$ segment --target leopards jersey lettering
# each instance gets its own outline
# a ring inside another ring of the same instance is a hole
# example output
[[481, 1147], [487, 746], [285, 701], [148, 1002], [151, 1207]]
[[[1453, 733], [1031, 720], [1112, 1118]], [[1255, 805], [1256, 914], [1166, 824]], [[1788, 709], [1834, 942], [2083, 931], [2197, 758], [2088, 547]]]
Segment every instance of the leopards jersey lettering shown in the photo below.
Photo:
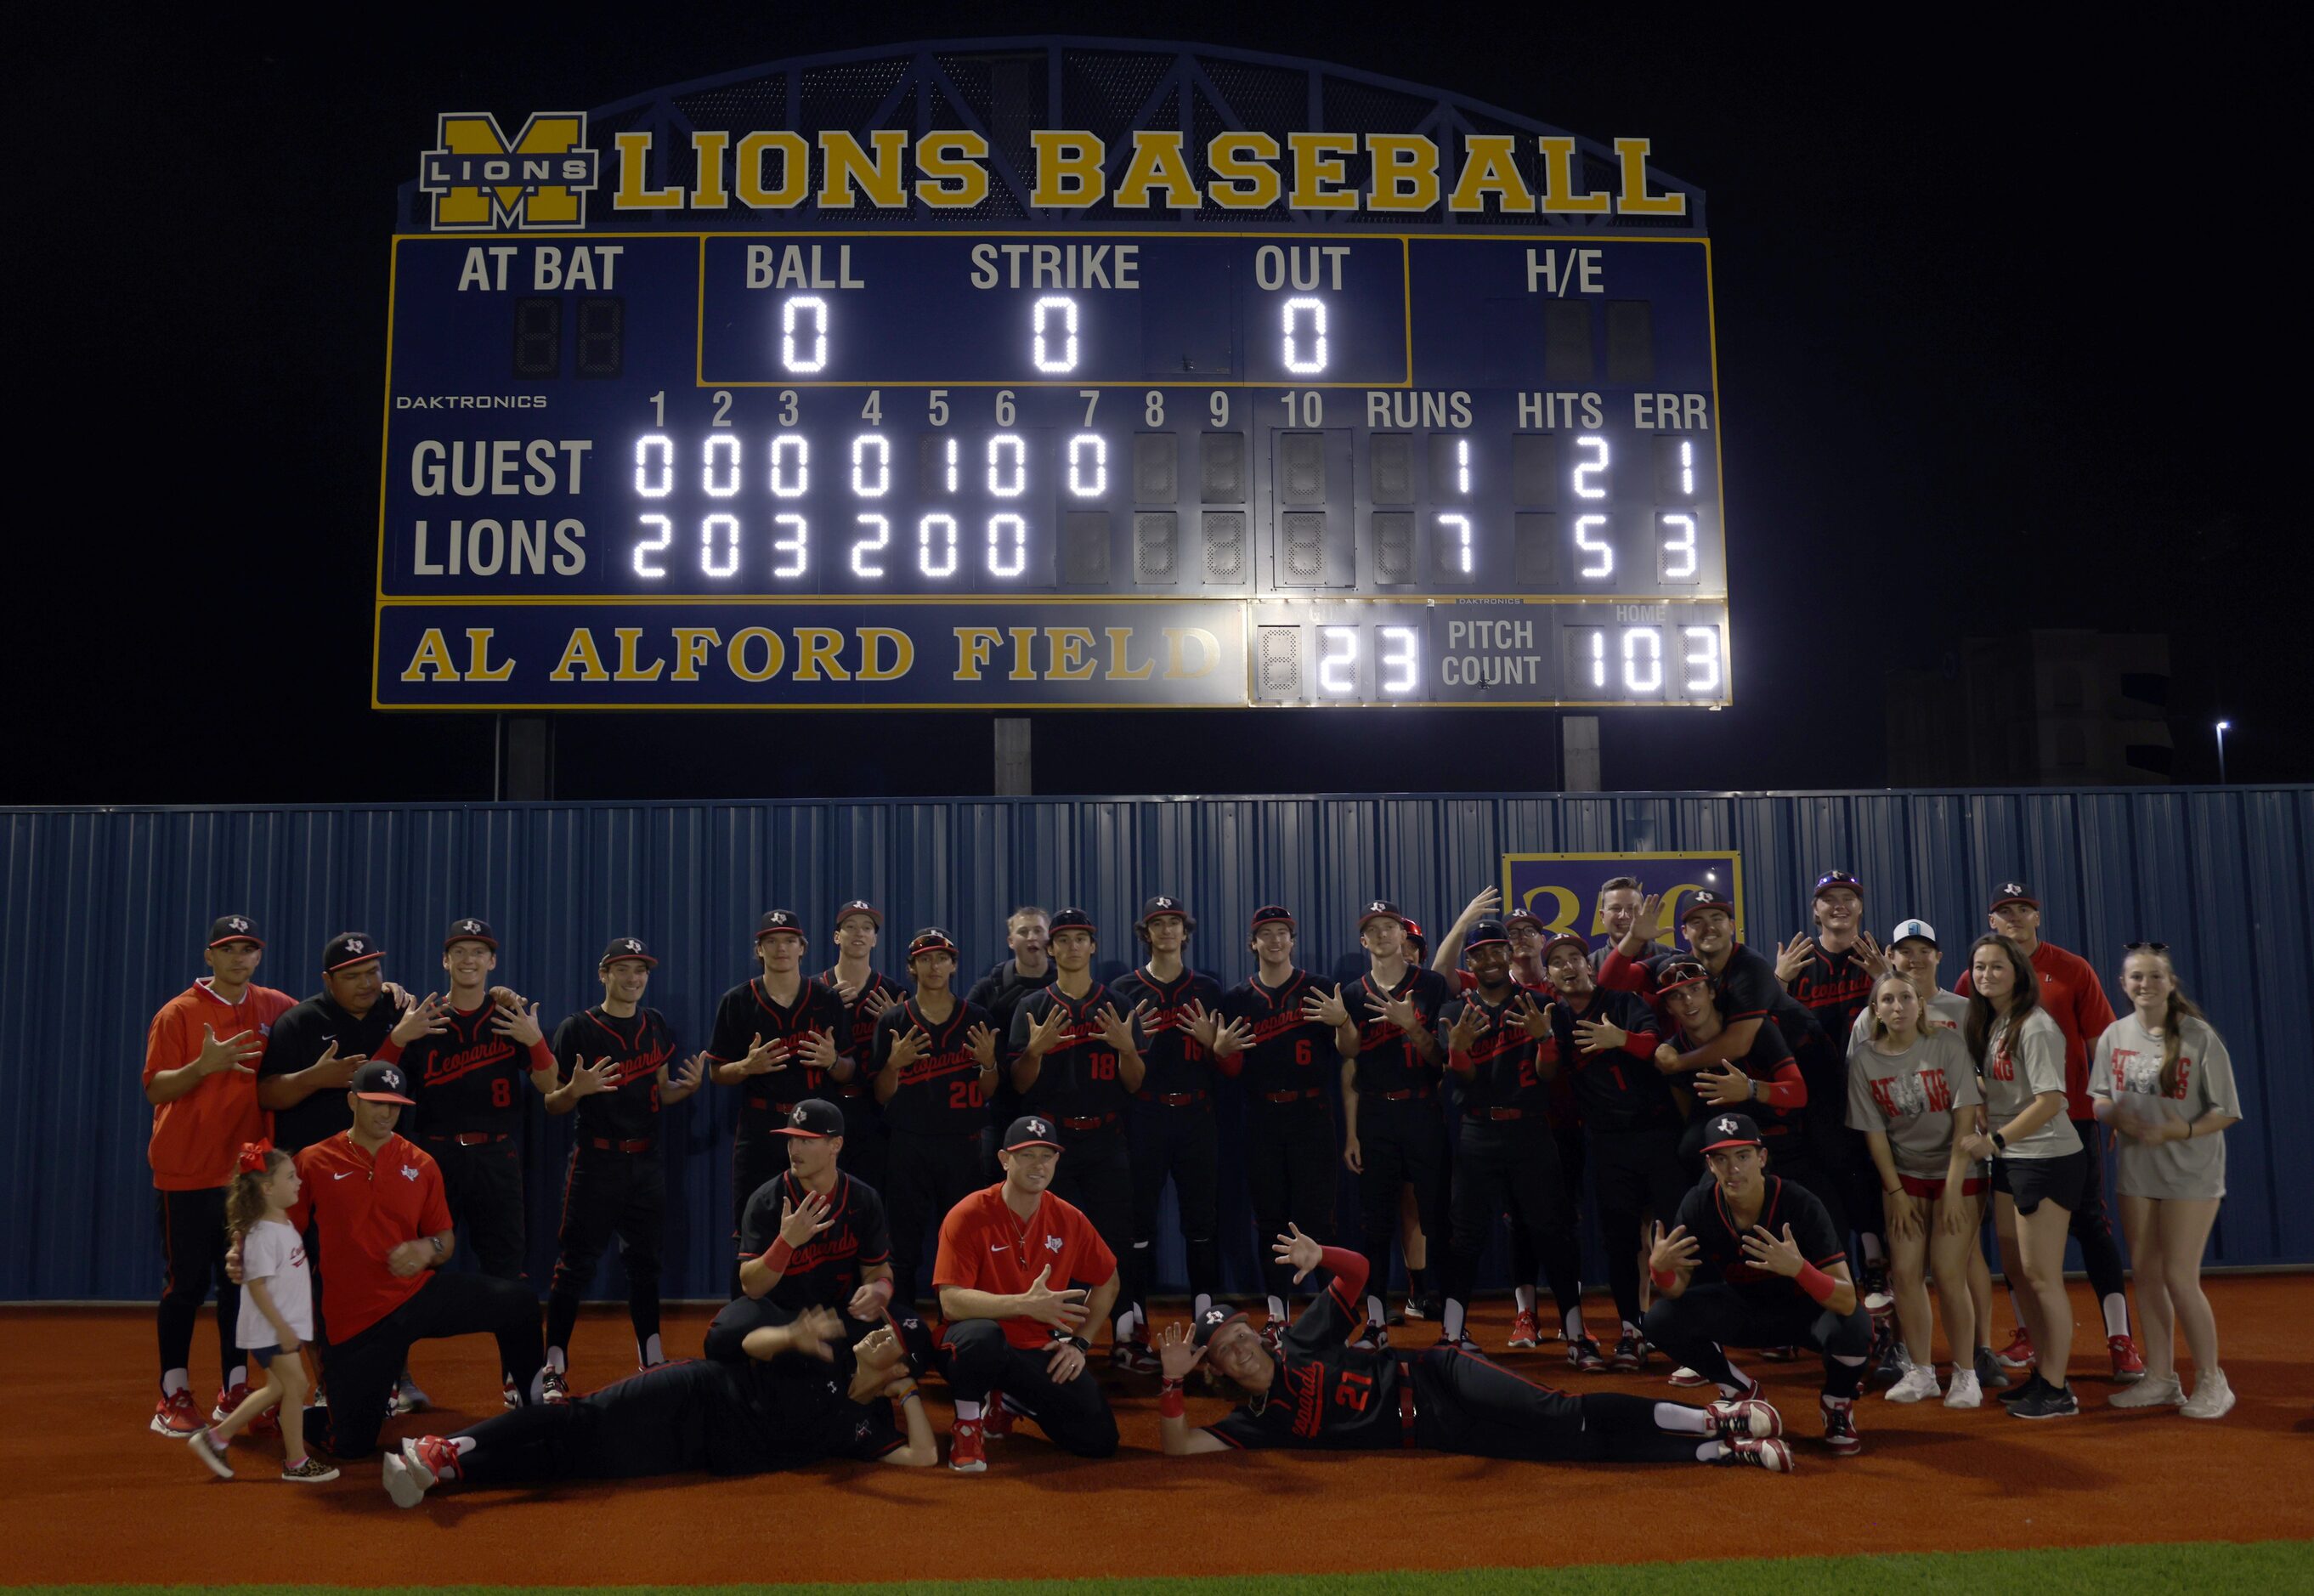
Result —
[[1356, 1061], [1356, 1079], [1359, 1091], [1372, 1093], [1435, 1089], [1438, 1067], [1423, 1061], [1408, 1035], [1382, 1014], [1383, 1004], [1408, 997], [1415, 1005], [1418, 1021], [1424, 1030], [1434, 1030], [1439, 1012], [1452, 993], [1444, 977], [1432, 971], [1411, 966], [1399, 983], [1386, 990], [1377, 984], [1371, 974], [1362, 977], [1348, 997], [1354, 1015], [1365, 1005], [1360, 1025], [1361, 1050]]
[[492, 1028], [497, 1007], [487, 1001], [474, 1011], [447, 1010], [444, 1033], [421, 1036], [402, 1047], [389, 1039], [375, 1056], [385, 1062], [400, 1062], [410, 1078], [410, 1094], [417, 1103], [418, 1130], [424, 1135], [485, 1133], [508, 1135], [521, 1129], [527, 1076], [539, 1062], [551, 1062], [552, 1054], [541, 1048], [542, 1060]]
[[1404, 1428], [1398, 1397], [1400, 1382], [1411, 1375], [1391, 1353], [1347, 1346], [1347, 1339], [1363, 1321], [1363, 1309], [1355, 1305], [1365, 1277], [1362, 1259], [1355, 1265], [1338, 1249], [1327, 1248], [1325, 1257], [1343, 1269], [1284, 1335], [1275, 1384], [1263, 1401], [1241, 1405], [1206, 1431], [1232, 1446], [1248, 1449], [1292, 1446], [1326, 1450], [1373, 1450], [1403, 1446]]
[[[828, 1228], [802, 1247], [794, 1249], [778, 1283], [767, 1294], [767, 1300], [782, 1308], [825, 1307], [843, 1309], [861, 1283], [865, 1269], [889, 1261], [888, 1231], [881, 1200], [872, 1189], [840, 1172], [829, 1197]], [[790, 1170], [769, 1181], [751, 1196], [742, 1219], [740, 1251], [743, 1257], [761, 1257], [778, 1238], [782, 1204], [800, 1205], [808, 1193]]]
[[[839, 1036], [839, 1051], [861, 1064], [871, 1057], [879, 1015], [867, 1012], [867, 1000], [881, 992], [896, 1001], [903, 996], [904, 988], [872, 969], [867, 980], [861, 983], [857, 999], [845, 1007], [850, 1029]], [[836, 1089], [842, 1096], [855, 1097], [870, 1092], [864, 1068], [856, 1071], [852, 1081], [838, 1084]], [[833, 966], [817, 978], [842, 1002], [837, 988], [837, 969]]]
[[937, 1025], [925, 1017], [917, 999], [909, 996], [892, 1005], [877, 1019], [869, 1056], [873, 1070], [880, 1073], [898, 1037], [913, 1027], [921, 1029], [931, 1039], [932, 1048], [900, 1071], [893, 1095], [884, 1107], [894, 1130], [920, 1134], [975, 1134], [987, 1124], [986, 1095], [980, 1084], [980, 1063], [972, 1051], [970, 1036], [974, 1027], [990, 1023], [985, 1010], [974, 1004], [957, 1001], [947, 1021]]
[[1261, 1093], [1322, 1089], [1325, 1079], [1322, 1071], [1337, 1063], [1333, 1027], [1303, 1018], [1302, 1006], [1308, 999], [1329, 993], [1308, 972], [1296, 968], [1282, 987], [1272, 990], [1252, 977], [1232, 989], [1222, 1000], [1222, 1013], [1246, 1024], [1253, 1037], [1241, 1054], [1241, 1074], [1247, 1090], [1259, 1099]]
[[1463, 1089], [1466, 1111], [1514, 1107], [1528, 1114], [1542, 1114], [1550, 1106], [1550, 1089], [1539, 1072], [1540, 1044], [1512, 1016], [1509, 999], [1499, 1007], [1490, 1006], [1473, 994], [1450, 1002], [1440, 1014], [1439, 1033], [1442, 1048], [1457, 1018], [1471, 1007], [1480, 1011], [1487, 1030], [1471, 1044], [1467, 1054], [1475, 1066]]
[[1121, 1112], [1130, 1100], [1118, 1074], [1119, 1053], [1106, 1041], [1099, 1017], [1104, 1008], [1116, 1007], [1121, 1016], [1131, 1006], [1118, 1003], [1106, 984], [1096, 983], [1080, 999], [1071, 999], [1055, 984], [1033, 992], [1016, 1010], [1012, 1044], [1015, 1056], [1026, 1046], [1030, 1029], [1057, 1007], [1070, 1018], [1061, 1035], [1043, 1057], [1037, 1080], [1023, 1098], [1024, 1105], [1060, 1118], [1087, 1118]]
[[1810, 1012], [1829, 1036], [1846, 1036], [1868, 1001], [1874, 977], [1865, 969], [1853, 948], [1834, 954], [1816, 943], [1810, 959], [1793, 978], [1789, 987], [1790, 995]]
[[1194, 1003], [1211, 1012], [1222, 1002], [1222, 988], [1212, 977], [1187, 969], [1169, 983], [1159, 983], [1143, 967], [1120, 977], [1112, 988], [1120, 1014], [1143, 1002], [1151, 1010], [1142, 1022], [1147, 1039], [1144, 1057], [1146, 1073], [1139, 1096], [1144, 1098], [1212, 1089], [1212, 1063], [1207, 1050], [1191, 1035], [1189, 1011]]
[[[720, 1001], [707, 1053], [714, 1062], [731, 1063], [746, 1057], [753, 1037], [785, 1041], [793, 1051], [814, 1031], [831, 1036], [839, 1054], [849, 1054], [852, 1022], [839, 997], [816, 979], [803, 980], [793, 1004], [783, 1007], [771, 1001], [759, 976], [729, 991]], [[738, 1133], [753, 1141], [784, 1122], [785, 1107], [808, 1097], [826, 1096], [829, 1077], [825, 1071], [794, 1060], [743, 1082]]]
[[611, 1060], [613, 1089], [579, 1098], [574, 1111], [578, 1135], [621, 1141], [638, 1140], [653, 1134], [660, 1108], [658, 1071], [677, 1055], [675, 1034], [658, 1010], [645, 1008], [622, 1019], [596, 1007], [568, 1018], [554, 1034], [553, 1049], [563, 1080], [578, 1068], [605, 1057]]

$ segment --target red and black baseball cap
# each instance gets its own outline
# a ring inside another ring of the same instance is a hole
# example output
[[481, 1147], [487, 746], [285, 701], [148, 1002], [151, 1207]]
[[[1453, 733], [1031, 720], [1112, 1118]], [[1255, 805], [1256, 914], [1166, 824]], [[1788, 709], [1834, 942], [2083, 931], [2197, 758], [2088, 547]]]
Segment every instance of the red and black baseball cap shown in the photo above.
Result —
[[756, 936], [758, 942], [766, 935], [782, 931], [791, 933], [801, 939], [805, 934], [799, 916], [790, 910], [775, 908], [765, 912], [761, 917]]
[[1542, 947], [1540, 957], [1547, 964], [1555, 951], [1563, 947], [1572, 948], [1584, 956], [1587, 963], [1591, 948], [1585, 939], [1568, 930], [1550, 937]]
[[625, 959], [640, 960], [648, 967], [656, 967], [658, 961], [639, 939], [626, 937], [611, 939], [598, 962], [598, 970], [606, 967], [612, 962]]
[[1724, 893], [1714, 887], [1707, 887], [1697, 892], [1680, 916], [1682, 925], [1698, 914], [1709, 911], [1718, 911], [1734, 918], [1736, 913], [1736, 906]]
[[406, 1074], [397, 1063], [374, 1060], [363, 1064], [354, 1074], [349, 1089], [362, 1100], [414, 1106], [414, 1100], [407, 1096], [408, 1085]]
[[1426, 936], [1418, 922], [1409, 918], [1402, 918], [1401, 922], [1404, 928], [1407, 940], [1426, 953], [1428, 945]]
[[786, 1124], [776, 1128], [773, 1133], [804, 1139], [835, 1139], [844, 1135], [844, 1123], [841, 1110], [833, 1103], [818, 1098], [808, 1098], [797, 1103], [789, 1115]]
[[384, 951], [375, 939], [361, 931], [346, 931], [334, 936], [325, 943], [322, 956], [323, 974], [333, 974], [383, 958]]
[[1667, 960], [1656, 970], [1656, 995], [1662, 996], [1680, 988], [1710, 981], [1710, 974], [1704, 965], [1697, 960], [1683, 957], [1676, 957]]
[[1275, 923], [1281, 923], [1298, 933], [1298, 926], [1294, 917], [1289, 910], [1280, 904], [1265, 904], [1256, 909], [1250, 922], [1249, 935], [1258, 934], [1265, 926]]
[[879, 930], [882, 918], [879, 912], [867, 900], [855, 899], [845, 902], [836, 910], [832, 922], [839, 930], [845, 919], [854, 914], [865, 914]]
[[1194, 1326], [1195, 1345], [1201, 1349], [1206, 1348], [1216, 1335], [1232, 1323], [1247, 1320], [1249, 1316], [1244, 1309], [1215, 1301], [1197, 1316]]
[[1145, 899], [1135, 924], [1137, 930], [1144, 930], [1152, 919], [1165, 915], [1172, 915], [1182, 919], [1186, 931], [1194, 931], [1196, 925], [1195, 918], [1179, 897], [1160, 894]]
[[1483, 917], [1472, 924], [1463, 944], [1465, 955], [1483, 946], [1508, 946], [1508, 935], [1504, 921], [1492, 917]]
[[1098, 939], [1098, 931], [1092, 918], [1087, 912], [1076, 907], [1064, 907], [1053, 915], [1049, 922], [1049, 934], [1055, 938], [1062, 930], [1073, 929], [1085, 930]]
[[234, 941], [247, 941], [262, 949], [265, 944], [253, 917], [239, 914], [226, 914], [216, 918], [211, 924], [207, 948], [213, 948]]
[[443, 947], [446, 951], [456, 942], [470, 940], [482, 942], [495, 952], [499, 945], [488, 923], [474, 918], [463, 918], [451, 922], [445, 934]]
[[1012, 1151], [1032, 1147], [1061, 1148], [1054, 1121], [1034, 1114], [1019, 1116], [1011, 1123], [1001, 1144], [1001, 1151]]
[[1515, 908], [1502, 917], [1506, 930], [1514, 930], [1522, 924], [1528, 925], [1540, 931], [1547, 930], [1538, 915], [1529, 909]]
[[1358, 919], [1358, 928], [1361, 933], [1373, 920], [1379, 918], [1390, 918], [1399, 921], [1403, 927], [1410, 923], [1399, 905], [1392, 901], [1377, 899], [1368, 902]]
[[1700, 1151], [1705, 1154], [1732, 1147], [1764, 1145], [1759, 1128], [1749, 1115], [1737, 1113], [1726, 1113], [1715, 1116], [1707, 1123], [1706, 1134], [1709, 1139]]
[[1833, 869], [1824, 874], [1816, 881], [1811, 897], [1821, 897], [1829, 890], [1844, 887], [1855, 893], [1860, 901], [1864, 895], [1864, 886], [1858, 877], [1846, 870]]
[[1997, 911], [2009, 904], [2021, 904], [2036, 910], [2041, 907], [2037, 895], [2030, 886], [2021, 882], [2012, 880], [2000, 883], [1994, 889], [1989, 911]]
[[927, 926], [915, 933], [909, 942], [906, 957], [910, 963], [924, 953], [945, 951], [953, 957], [959, 957], [958, 947], [946, 930], [934, 926]]

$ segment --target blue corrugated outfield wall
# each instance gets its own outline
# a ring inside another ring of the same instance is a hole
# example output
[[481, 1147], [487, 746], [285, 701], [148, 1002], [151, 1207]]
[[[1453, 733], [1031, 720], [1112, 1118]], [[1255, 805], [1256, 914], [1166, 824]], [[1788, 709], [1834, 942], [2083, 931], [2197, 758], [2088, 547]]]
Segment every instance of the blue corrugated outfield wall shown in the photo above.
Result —
[[[1442, 926], [1510, 853], [1741, 850], [1747, 927], [1760, 944], [1805, 927], [1808, 883], [1834, 865], [1865, 878], [1874, 929], [1916, 912], [1947, 930], [1948, 981], [1995, 879], [2022, 876], [2045, 895], [2046, 937], [2090, 957], [2115, 992], [2122, 944], [2148, 937], [2170, 943], [2185, 980], [2231, 1044], [2248, 1120], [2230, 1134], [2230, 1193], [2213, 1247], [2224, 1265], [2314, 1264], [2314, 1160], [2288, 1151], [2314, 1115], [2307, 987], [2314, 959], [2314, 787], [2069, 791], [761, 802], [628, 805], [0, 811], [6, 918], [0, 927], [0, 1142], [9, 1224], [0, 1230], [0, 1299], [151, 1299], [160, 1278], [138, 1073], [148, 1016], [203, 971], [198, 953], [214, 913], [252, 911], [269, 933], [261, 982], [311, 994], [324, 938], [353, 926], [383, 939], [389, 974], [420, 991], [437, 983], [439, 928], [460, 913], [486, 917], [503, 938], [500, 975], [558, 1016], [598, 997], [594, 962], [610, 935], [641, 935], [662, 957], [649, 995], [695, 1050], [720, 992], [748, 975], [755, 918], [773, 904], [801, 910], [827, 963], [826, 914], [855, 895], [884, 907], [888, 945], [927, 921], [953, 930], [974, 972], [1002, 957], [1002, 921], [1014, 903], [1082, 904], [1099, 920], [1105, 954], [1131, 959], [1130, 919], [1147, 893], [1182, 895], [1201, 920], [1192, 960], [1232, 983], [1245, 973], [1242, 927], [1258, 904], [1280, 900], [1302, 917], [1303, 963], [1320, 971], [1353, 945], [1356, 906], [1378, 894]], [[732, 1093], [711, 1089], [669, 1111], [668, 1295], [711, 1298], [725, 1289]], [[531, 1271], [545, 1278], [569, 1122], [537, 1119], [531, 1142]], [[1252, 1289], [1253, 1242], [1241, 1193], [1225, 1208], [1233, 1288]], [[1178, 1242], [1161, 1249], [1161, 1277], [1180, 1279]]]

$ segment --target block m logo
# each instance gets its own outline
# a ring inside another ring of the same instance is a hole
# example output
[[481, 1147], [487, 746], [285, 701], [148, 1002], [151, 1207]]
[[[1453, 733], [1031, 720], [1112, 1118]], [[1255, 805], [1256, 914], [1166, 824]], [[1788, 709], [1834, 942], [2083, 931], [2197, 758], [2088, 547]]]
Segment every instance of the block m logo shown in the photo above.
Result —
[[437, 147], [423, 153], [420, 189], [434, 198], [432, 225], [437, 231], [578, 230], [586, 225], [586, 196], [598, 185], [599, 154], [586, 145], [586, 113], [534, 113], [510, 145], [490, 112], [442, 113], [437, 119]]

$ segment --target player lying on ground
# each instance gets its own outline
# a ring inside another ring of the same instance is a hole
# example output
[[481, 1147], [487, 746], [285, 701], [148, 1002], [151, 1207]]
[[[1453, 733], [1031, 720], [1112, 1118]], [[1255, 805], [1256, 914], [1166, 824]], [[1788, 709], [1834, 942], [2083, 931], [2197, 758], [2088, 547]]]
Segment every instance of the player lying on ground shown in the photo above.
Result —
[[[871, 1331], [848, 1349], [841, 1344], [842, 1320], [832, 1309], [813, 1308], [783, 1324], [763, 1324], [745, 1334], [737, 1358], [713, 1356], [658, 1366], [568, 1404], [527, 1406], [449, 1436], [408, 1440], [384, 1459], [384, 1485], [397, 1505], [411, 1508], [438, 1485], [529, 1485], [567, 1479], [632, 1477], [703, 1470], [723, 1475], [760, 1474], [835, 1457], [926, 1468], [939, 1461], [937, 1444], [916, 1390], [915, 1375], [935, 1356], [929, 1329], [913, 1314]], [[905, 1424], [905, 1436], [892, 1417], [896, 1399]]]
[[[1757, 1399], [1727, 1400], [1700, 1407], [1619, 1394], [1568, 1395], [1526, 1380], [1461, 1347], [1442, 1345], [1418, 1353], [1365, 1350], [1346, 1345], [1362, 1325], [1365, 1263], [1361, 1254], [1320, 1245], [1296, 1229], [1276, 1239], [1275, 1252], [1294, 1268], [1296, 1283], [1320, 1269], [1332, 1278], [1273, 1354], [1244, 1315], [1218, 1305], [1201, 1316], [1194, 1331], [1178, 1323], [1168, 1327], [1159, 1345], [1164, 1376], [1160, 1406], [1163, 1450], [1170, 1457], [1268, 1446], [1351, 1450], [1414, 1447], [1471, 1455], [1546, 1461], [1697, 1461], [1788, 1471], [1793, 1462], [1775, 1408]], [[1245, 1394], [1245, 1400], [1217, 1424], [1194, 1430], [1185, 1422], [1182, 1382], [1192, 1368], [1207, 1360]]]

